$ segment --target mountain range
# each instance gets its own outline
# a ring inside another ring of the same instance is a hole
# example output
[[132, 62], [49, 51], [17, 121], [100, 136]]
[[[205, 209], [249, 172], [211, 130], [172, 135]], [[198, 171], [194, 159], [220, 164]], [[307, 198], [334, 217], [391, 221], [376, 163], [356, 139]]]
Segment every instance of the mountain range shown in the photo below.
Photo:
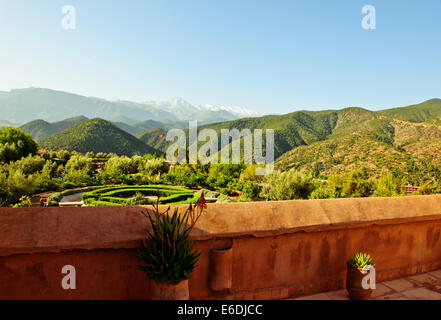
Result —
[[[310, 111], [298, 111], [282, 115], [255, 116], [213, 123], [208, 122], [198, 127], [199, 131], [208, 127], [219, 133], [223, 129], [274, 129], [276, 169], [285, 170], [292, 168], [303, 169], [314, 172], [318, 176], [328, 176], [334, 173], [340, 173], [357, 168], [364, 168], [377, 177], [386, 171], [390, 171], [411, 183], [417, 184], [423, 179], [441, 178], [441, 99], [431, 99], [418, 104], [397, 108], [375, 111], [355, 107], [336, 110]], [[150, 119], [139, 121], [131, 114], [121, 114], [110, 117], [112, 121], [95, 118], [91, 120], [86, 119], [88, 114], [53, 122], [38, 120], [23, 125], [22, 129], [31, 134], [35, 140], [39, 141], [40, 147], [55, 150], [64, 149], [81, 151], [110, 152], [129, 155], [147, 153], [164, 153], [170, 144], [165, 139], [168, 130], [172, 128], [182, 128], [188, 131], [188, 122], [176, 119], [188, 114], [194, 107], [178, 99], [173, 102], [156, 104], [149, 102], [150, 107], [157, 112], [173, 113], [175, 118], [158, 120]], [[94, 98], [77, 98], [79, 102], [92, 103]], [[216, 110], [213, 106], [209, 112], [231, 112], [226, 109]], [[17, 119], [7, 119], [13, 123], [21, 122]], [[86, 111], [79, 103], [77, 110]]]
[[169, 101], [160, 102], [150, 101], [146, 103], [140, 103], [120, 100], [114, 101], [91, 97], [87, 97], [66, 92], [40, 88], [27, 88], [23, 89], [15, 89], [8, 92], [0, 92], [0, 107], [1, 113], [0, 120], [6, 120], [12, 123], [22, 124], [37, 119], [42, 119], [48, 122], [57, 122], [67, 118], [82, 116], [89, 118], [101, 118], [107, 120], [129, 124], [147, 120], [170, 122], [188, 120], [197, 120], [205, 123], [237, 119], [246, 116], [260, 116], [256, 112], [238, 107], [218, 107], [211, 105], [193, 105], [180, 98], [176, 98]]
[[[276, 169], [284, 171], [293, 168], [300, 170], [304, 169], [317, 175], [328, 176], [334, 173], [341, 173], [363, 167], [374, 177], [389, 171], [410, 183], [417, 184], [434, 178], [441, 179], [441, 99], [432, 99], [419, 104], [374, 112], [361, 108], [345, 108], [340, 110], [308, 111], [299, 111], [283, 115], [274, 115], [255, 118], [247, 118], [201, 126], [197, 130], [211, 128], [220, 133], [221, 129], [274, 129]], [[139, 139], [161, 151], [166, 151], [170, 143], [165, 140], [166, 130], [159, 128], [136, 134]]]

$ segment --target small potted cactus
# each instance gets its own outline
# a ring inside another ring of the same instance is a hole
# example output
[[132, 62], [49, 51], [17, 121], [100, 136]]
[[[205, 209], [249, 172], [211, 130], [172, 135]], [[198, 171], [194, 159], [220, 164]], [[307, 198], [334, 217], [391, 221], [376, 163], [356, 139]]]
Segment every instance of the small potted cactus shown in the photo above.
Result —
[[355, 253], [347, 262], [347, 273], [346, 288], [348, 292], [350, 298], [354, 300], [368, 300], [372, 293], [372, 285], [370, 282], [368, 287], [366, 285], [366, 281], [363, 285], [363, 279], [368, 276], [368, 274], [374, 266], [375, 264], [372, 260], [371, 256], [368, 254], [359, 252], [361, 253]]

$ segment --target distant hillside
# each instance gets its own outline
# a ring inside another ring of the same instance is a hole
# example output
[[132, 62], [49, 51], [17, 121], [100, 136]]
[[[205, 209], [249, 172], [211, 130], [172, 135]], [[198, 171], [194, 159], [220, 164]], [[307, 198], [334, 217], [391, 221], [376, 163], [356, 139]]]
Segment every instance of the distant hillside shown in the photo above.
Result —
[[152, 101], [148, 103], [139, 103], [121, 100], [113, 101], [98, 98], [81, 96], [77, 94], [41, 88], [25, 88], [0, 93], [0, 109], [2, 113], [1, 117], [15, 123], [25, 123], [39, 118], [49, 122], [59, 121], [67, 117], [72, 117], [83, 115], [89, 118], [100, 118], [115, 122], [120, 122], [132, 125], [138, 122], [147, 120], [164, 121], [197, 120], [210, 122], [225, 119], [230, 120], [257, 113], [238, 107], [217, 107], [209, 105], [193, 105], [181, 99], [173, 99], [169, 101], [158, 103]]
[[387, 171], [393, 172], [396, 176], [414, 184], [419, 184], [432, 178], [441, 179], [441, 127], [435, 125], [422, 123], [415, 123], [398, 120], [383, 119], [370, 121], [370, 129], [350, 132], [344, 135], [332, 135], [325, 140], [308, 145], [298, 147], [282, 155], [276, 162], [276, 168], [280, 170], [287, 170], [291, 168], [303, 169], [327, 176], [334, 173], [341, 173], [364, 167], [374, 176], [378, 176]]
[[156, 129], [183, 129], [188, 128], [188, 121], [166, 121], [162, 122], [153, 120], [147, 120], [139, 122], [132, 125], [122, 122], [112, 122], [121, 129], [133, 135], [138, 135], [144, 132]]
[[377, 113], [391, 118], [413, 122], [419, 123], [424, 122], [436, 124], [441, 124], [441, 99], [432, 99], [426, 101], [419, 104], [412, 105], [405, 107], [401, 107], [380, 111]]
[[[252, 132], [256, 129], [274, 129], [275, 133], [274, 151], [277, 169], [286, 170], [290, 168], [305, 169], [312, 171], [318, 176], [347, 171], [364, 167], [376, 176], [385, 171], [391, 171], [410, 182], [418, 184], [420, 178], [429, 179], [436, 176], [441, 181], [441, 115], [441, 99], [432, 99], [419, 104], [374, 112], [359, 107], [345, 108], [340, 110], [308, 111], [299, 111], [283, 115], [272, 115], [199, 125], [199, 131], [208, 128], [214, 129], [219, 135], [222, 129], [248, 129]], [[91, 130], [102, 132], [96, 136], [89, 134], [87, 128], [80, 127], [73, 134], [68, 131], [78, 126], [44, 140], [42, 144], [56, 149], [64, 146], [84, 152], [97, 150], [94, 145], [104, 138], [107, 152], [116, 152], [107, 138], [109, 134], [117, 136], [124, 132], [104, 120], [107, 125], [106, 129], [102, 128]], [[159, 121], [148, 120], [133, 124], [117, 123], [121, 128], [136, 135], [139, 140], [125, 133], [137, 141], [137, 148], [131, 147], [129, 153], [138, 148], [140, 142], [165, 153], [171, 142], [165, 140], [167, 132], [170, 128], [187, 128], [188, 122]], [[116, 139], [115, 149], [121, 150], [125, 144]], [[41, 127], [48, 123], [40, 122]], [[108, 135], [105, 130], [110, 130]], [[118, 129], [118, 135], [114, 132]], [[81, 140], [84, 135], [88, 136]]]
[[[441, 100], [435, 99], [419, 105], [375, 112], [360, 108], [349, 108], [316, 112], [300, 111], [284, 115], [276, 115], [242, 119], [199, 126], [199, 131], [206, 128], [214, 129], [219, 135], [222, 129], [275, 129], [275, 148], [276, 168], [283, 171], [292, 168], [303, 169], [327, 176], [333, 173], [339, 173], [363, 167], [370, 171], [375, 176], [385, 171], [390, 171], [412, 183], [419, 184], [421, 179], [441, 178], [441, 125], [436, 125], [438, 113], [441, 115]], [[167, 131], [162, 129], [156, 129], [136, 134], [140, 139], [165, 152], [170, 144], [165, 139]], [[426, 122], [416, 122], [422, 119]]]
[[136, 128], [126, 123], [122, 122], [112, 122], [113, 124], [122, 130], [131, 134], [134, 135], [140, 131]]
[[[22, 125], [20, 128], [27, 133], [31, 134], [34, 140], [38, 142], [69, 128], [77, 124], [89, 119], [83, 116], [79, 116], [77, 117], [70, 118], [60, 121], [51, 123], [41, 119], [35, 120]], [[188, 121], [169, 121], [161, 122], [153, 120], [147, 120], [145, 121], [137, 122], [132, 125], [122, 122], [111, 122], [119, 128], [133, 135], [139, 134], [139, 133], [159, 128], [163, 129], [180, 128], [188, 128]], [[4, 121], [4, 126], [10, 126], [12, 125], [9, 121]], [[127, 120], [123, 116], [121, 120]], [[0, 120], [0, 128], [3, 122]]]
[[[337, 111], [331, 111], [312, 112], [304, 111], [300, 111], [280, 116], [265, 116], [257, 118], [247, 118], [226, 122], [202, 125], [198, 127], [199, 131], [208, 128], [214, 129], [219, 135], [222, 129], [236, 129], [241, 130], [245, 128], [252, 130], [256, 129], [275, 129], [275, 156], [277, 157], [297, 146], [307, 144], [324, 139], [328, 135], [329, 135], [334, 127], [337, 120]], [[138, 134], [142, 141], [148, 141], [155, 132], [144, 132], [145, 138]], [[170, 143], [162, 139], [159, 149], [165, 151]]]
[[88, 118], [84, 116], [78, 116], [76, 117], [68, 118], [61, 121], [55, 122], [52, 124], [60, 130], [65, 130], [75, 125], [88, 120]]
[[118, 155], [124, 155], [131, 156], [136, 155], [151, 154], [155, 153], [160, 154], [157, 150], [145, 144], [133, 136], [117, 127], [111, 123], [102, 119], [95, 118], [76, 125], [62, 132], [52, 136], [42, 141], [39, 145], [41, 149], [56, 150], [63, 149], [85, 153], [91, 151], [95, 153], [99, 152], [114, 153]]
[[140, 122], [139, 122], [131, 126], [138, 130], [137, 134], [138, 133], [144, 131], [160, 128], [162, 129], [166, 129], [167, 127], [164, 123], [157, 121], [152, 120], [148, 120]]
[[168, 142], [165, 139], [167, 134], [167, 130], [159, 128], [158, 128], [150, 130], [139, 133], [135, 135], [135, 136], [142, 141], [148, 145], [152, 146], [156, 149], [160, 150], [165, 153], [166, 151], [166, 147], [168, 146]]
[[33, 139], [38, 142], [42, 141], [48, 137], [58, 133], [71, 127], [79, 123], [83, 122], [87, 120], [87, 118], [83, 116], [80, 116], [71, 118], [62, 121], [51, 123], [41, 119], [35, 120], [25, 124], [22, 126], [20, 128], [27, 133], [31, 134]]

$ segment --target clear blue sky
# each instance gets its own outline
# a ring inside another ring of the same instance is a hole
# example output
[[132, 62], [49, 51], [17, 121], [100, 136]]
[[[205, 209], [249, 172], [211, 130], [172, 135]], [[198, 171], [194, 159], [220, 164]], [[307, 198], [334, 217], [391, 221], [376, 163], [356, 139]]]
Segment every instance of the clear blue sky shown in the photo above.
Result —
[[[110, 1], [44, 0], [36, 1], [14, 0], [0, 0], [0, 90], [33, 86], [49, 88], [111, 99], [118, 98], [139, 101], [150, 99], [159, 100], [181, 97], [192, 103], [209, 103], [217, 105], [237, 105], [265, 113], [285, 113], [301, 109], [317, 109], [359, 106], [374, 109], [406, 105], [441, 96], [441, 0], [409, 1], [386, 0], [380, 1], [323, 1], [204, 0]], [[376, 9], [377, 30], [365, 30], [361, 28], [362, 6], [372, 4]], [[75, 5], [77, 18], [77, 30], [64, 30], [61, 26], [63, 5]]]

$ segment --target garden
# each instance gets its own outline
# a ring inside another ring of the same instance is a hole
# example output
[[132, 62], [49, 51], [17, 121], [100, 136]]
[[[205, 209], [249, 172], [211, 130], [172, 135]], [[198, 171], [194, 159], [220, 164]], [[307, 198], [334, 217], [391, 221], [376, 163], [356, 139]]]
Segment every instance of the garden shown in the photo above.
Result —
[[[41, 198], [46, 206], [57, 206], [64, 197], [81, 193], [84, 204], [89, 206], [130, 205], [151, 204], [155, 199], [159, 190], [162, 204], [196, 203], [201, 193], [217, 202], [256, 201], [275, 201], [280, 200], [367, 197], [374, 196], [381, 197], [402, 196], [406, 195], [404, 188], [406, 181], [397, 177], [391, 172], [386, 172], [377, 179], [373, 179], [368, 169], [362, 168], [347, 172], [326, 177], [302, 170], [291, 169], [283, 172], [276, 171], [272, 174], [264, 176], [256, 175], [257, 165], [245, 164], [191, 164], [172, 165], [164, 158], [149, 154], [130, 157], [104, 153], [89, 153], [84, 154], [62, 150], [56, 151], [38, 150], [37, 144], [21, 130], [12, 128], [0, 129], [0, 205], [20, 207], [36, 205], [35, 198]], [[441, 188], [436, 181], [425, 181], [414, 194], [432, 194], [441, 192]]]

